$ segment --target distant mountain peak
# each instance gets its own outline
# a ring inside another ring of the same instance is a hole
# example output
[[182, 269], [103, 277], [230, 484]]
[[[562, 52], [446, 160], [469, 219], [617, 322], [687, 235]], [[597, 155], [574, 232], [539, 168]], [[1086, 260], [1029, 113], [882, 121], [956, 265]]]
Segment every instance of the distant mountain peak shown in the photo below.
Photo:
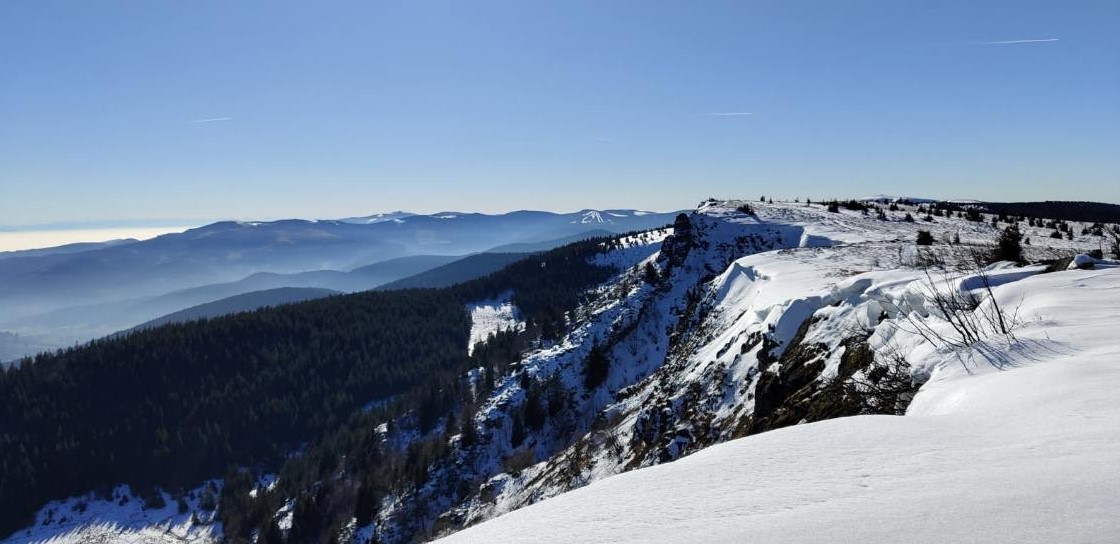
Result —
[[937, 199], [933, 199], [921, 197], [904, 196], [883, 194], [869, 196], [863, 197], [857, 200], [868, 202], [891, 203], [897, 203], [908, 202], [917, 204], [937, 202]]
[[414, 213], [405, 211], [391, 211], [393, 212], [381, 213], [365, 216], [344, 218], [338, 220], [339, 222], [357, 224], [372, 224], [385, 222], [402, 220], [405, 218], [419, 215]]

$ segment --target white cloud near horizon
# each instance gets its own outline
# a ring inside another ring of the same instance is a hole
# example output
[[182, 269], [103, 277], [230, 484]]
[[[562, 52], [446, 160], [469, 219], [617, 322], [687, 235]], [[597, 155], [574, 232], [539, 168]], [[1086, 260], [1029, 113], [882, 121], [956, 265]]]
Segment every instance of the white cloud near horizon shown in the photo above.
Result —
[[212, 118], [196, 119], [191, 121], [191, 123], [206, 123], [217, 122], [230, 121], [234, 119], [231, 117], [220, 117], [216, 118]]

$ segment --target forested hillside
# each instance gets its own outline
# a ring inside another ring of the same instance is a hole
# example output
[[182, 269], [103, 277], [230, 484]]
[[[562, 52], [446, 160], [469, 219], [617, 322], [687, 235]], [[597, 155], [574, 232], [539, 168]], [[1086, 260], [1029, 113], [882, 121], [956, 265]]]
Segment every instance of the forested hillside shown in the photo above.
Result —
[[343, 420], [355, 408], [421, 382], [434, 372], [454, 367], [464, 359], [462, 345], [467, 341], [469, 318], [449, 292], [404, 292], [395, 294], [365, 293], [138, 332], [116, 340], [105, 340], [26, 363], [0, 377], [0, 417], [4, 447], [0, 449], [4, 528], [10, 529], [44, 501], [126, 481], [138, 488], [189, 486], [222, 472], [228, 464], [270, 464], [305, 440]]
[[[466, 350], [471, 322], [464, 304], [510, 292], [529, 323], [529, 335], [551, 337], [561, 330], [566, 312], [576, 306], [584, 289], [611, 276], [613, 269], [590, 264], [590, 258], [613, 243], [599, 238], [536, 255], [488, 276], [449, 289], [366, 292], [145, 330], [34, 358], [0, 375], [0, 532], [5, 534], [29, 522], [29, 516], [46, 501], [124, 483], [145, 491], [157, 486], [172, 492], [222, 474], [229, 467], [278, 467], [281, 458], [329, 431], [336, 437], [348, 419], [355, 414], [427, 410], [454, 402], [441, 400], [454, 392], [437, 386], [472, 366]], [[233, 524], [231, 536], [237, 537], [236, 517], [242, 515], [232, 504], [226, 511]], [[475, 352], [475, 361], [494, 357], [495, 347]], [[365, 406], [381, 406], [378, 410], [362, 412]]]
[[1015, 215], [1056, 220], [1110, 223], [1120, 223], [1120, 205], [1096, 202], [1074, 201], [1047, 201], [1037, 202], [983, 203], [984, 207], [993, 213], [1004, 215]]
[[435, 268], [379, 286], [377, 290], [391, 290], [413, 288], [434, 288], [445, 287], [466, 281], [495, 272], [516, 261], [526, 257], [530, 253], [482, 253], [469, 256]]

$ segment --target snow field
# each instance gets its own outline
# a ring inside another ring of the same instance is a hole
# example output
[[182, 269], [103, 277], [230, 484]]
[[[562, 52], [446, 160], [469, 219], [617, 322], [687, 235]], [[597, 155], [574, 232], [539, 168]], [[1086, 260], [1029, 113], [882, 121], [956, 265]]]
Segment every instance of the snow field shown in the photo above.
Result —
[[470, 339], [468, 347], [468, 354], [472, 352], [476, 343], [484, 341], [490, 336], [500, 331], [523, 328], [525, 324], [520, 318], [516, 309], [510, 300], [510, 293], [499, 299], [474, 303], [468, 306], [472, 323], [470, 334]]

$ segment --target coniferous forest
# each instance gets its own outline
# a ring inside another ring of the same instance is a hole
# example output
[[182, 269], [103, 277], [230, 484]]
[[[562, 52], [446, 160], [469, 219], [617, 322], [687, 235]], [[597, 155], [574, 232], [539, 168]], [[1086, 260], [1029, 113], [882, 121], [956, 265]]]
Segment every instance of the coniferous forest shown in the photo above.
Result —
[[[31, 523], [31, 515], [48, 501], [126, 483], [143, 492], [158, 488], [172, 493], [224, 474], [221, 514], [228, 540], [237, 541], [257, 529], [266, 542], [271, 533], [267, 494], [255, 503], [237, 490], [250, 484], [244, 468], [280, 472], [284, 490], [294, 493], [341, 467], [356, 475], [357, 485], [335, 490], [324, 484], [298, 502], [290, 541], [312, 541], [330, 532], [334, 518], [369, 512], [372, 501], [401, 481], [420, 480], [429, 461], [439, 455], [440, 437], [414, 445], [404, 452], [385, 452], [373, 441], [370, 425], [409, 415], [423, 432], [465, 407], [461, 376], [472, 367], [503, 368], [534, 342], [557, 338], [563, 330], [565, 314], [576, 307], [587, 288], [606, 280], [615, 271], [588, 263], [591, 256], [614, 243], [612, 239], [593, 239], [528, 257], [488, 276], [447, 288], [357, 293], [145, 330], [34, 358], [0, 373], [0, 517], [0, 535]], [[509, 292], [527, 324], [524, 332], [502, 332], [467, 356], [470, 322], [466, 303], [500, 297]]]

